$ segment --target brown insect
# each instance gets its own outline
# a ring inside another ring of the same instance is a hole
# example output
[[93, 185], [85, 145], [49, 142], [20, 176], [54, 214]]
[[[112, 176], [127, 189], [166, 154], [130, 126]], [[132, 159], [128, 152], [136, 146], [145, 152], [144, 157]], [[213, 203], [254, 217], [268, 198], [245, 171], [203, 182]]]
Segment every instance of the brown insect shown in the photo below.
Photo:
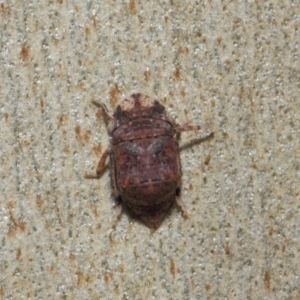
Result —
[[114, 195], [119, 201], [124, 203], [130, 210], [151, 228], [155, 229], [159, 227], [171, 205], [176, 201], [181, 208], [180, 196], [181, 178], [181, 168], [178, 143], [176, 137], [178, 133], [186, 131], [199, 130], [200, 126], [187, 126], [189, 125], [178, 126], [173, 123], [167, 115], [164, 107], [157, 101], [145, 95], [137, 93], [132, 95], [121, 103], [116, 109], [113, 116], [109, 115], [108, 111], [105, 105], [101, 103], [95, 103], [101, 106], [108, 121], [112, 121], [113, 125], [110, 134], [112, 137], [112, 147], [104, 152], [98, 164], [96, 175], [91, 175], [87, 174], [85, 178], [99, 178], [104, 170], [106, 160], [109, 155], [110, 161], [110, 172]]

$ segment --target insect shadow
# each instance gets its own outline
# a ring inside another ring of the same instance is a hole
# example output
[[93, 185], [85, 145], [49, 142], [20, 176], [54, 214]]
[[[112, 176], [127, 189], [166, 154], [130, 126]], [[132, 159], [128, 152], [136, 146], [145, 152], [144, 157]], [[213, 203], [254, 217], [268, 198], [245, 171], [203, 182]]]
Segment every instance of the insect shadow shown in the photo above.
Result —
[[214, 132], [212, 132], [207, 135], [207, 136], [195, 139], [194, 139], [191, 141], [180, 146], [179, 149], [180, 152], [188, 149], [194, 146], [202, 144], [202, 143], [211, 139], [214, 138]]

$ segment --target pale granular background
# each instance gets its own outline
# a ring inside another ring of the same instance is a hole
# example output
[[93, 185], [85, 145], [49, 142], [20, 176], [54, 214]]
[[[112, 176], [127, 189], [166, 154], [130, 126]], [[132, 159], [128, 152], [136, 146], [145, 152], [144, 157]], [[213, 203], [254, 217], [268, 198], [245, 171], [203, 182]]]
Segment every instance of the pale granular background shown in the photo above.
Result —
[[[1, 160], [0, 223], [0, 299], [293, 299], [300, 299], [300, 196], [299, 191], [300, 169], [300, 2], [291, 0], [241, 1], [89, 1], [0, 1], [0, 112], [1, 118], [0, 141]], [[183, 175], [182, 199], [190, 216], [186, 220], [175, 206], [157, 231], [153, 232], [125, 213], [117, 220], [108, 169], [100, 180], [85, 180], [84, 174], [95, 170], [98, 160], [109, 144], [109, 135], [102, 115], [90, 101], [96, 99], [105, 103], [111, 112], [127, 96], [135, 92], [141, 92], [159, 99], [176, 123], [202, 124], [203, 131], [183, 133], [180, 139]], [[213, 139], [200, 140], [212, 131], [216, 133]]]

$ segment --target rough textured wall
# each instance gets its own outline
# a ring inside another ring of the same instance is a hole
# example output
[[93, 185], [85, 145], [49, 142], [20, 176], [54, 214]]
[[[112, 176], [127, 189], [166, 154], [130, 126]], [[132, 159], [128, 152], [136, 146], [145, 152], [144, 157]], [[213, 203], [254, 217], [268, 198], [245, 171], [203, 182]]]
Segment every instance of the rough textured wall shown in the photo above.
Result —
[[[0, 1], [0, 150], [1, 154], [0, 227], [0, 299], [282, 299], [299, 299], [300, 242], [299, 166], [300, 90], [300, 5], [298, 1], [269, 0], [265, 1], [90, 1]], [[126, 214], [117, 222], [108, 171], [97, 181], [83, 179], [85, 172], [94, 170], [102, 153], [109, 145], [107, 126], [91, 100], [101, 100], [112, 111], [122, 99], [134, 92], [141, 92], [160, 99], [176, 122], [203, 125], [203, 132], [181, 133], [183, 181], [182, 198], [190, 214], [187, 220], [175, 206], [155, 233]], [[200, 143], [199, 139], [211, 131], [215, 132], [214, 138]]]

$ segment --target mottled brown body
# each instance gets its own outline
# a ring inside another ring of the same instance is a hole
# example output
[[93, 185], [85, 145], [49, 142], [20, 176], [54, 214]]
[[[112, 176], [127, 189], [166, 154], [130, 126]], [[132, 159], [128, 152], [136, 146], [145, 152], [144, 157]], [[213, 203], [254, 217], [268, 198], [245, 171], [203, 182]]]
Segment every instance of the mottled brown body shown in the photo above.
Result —
[[113, 122], [111, 134], [112, 138], [112, 147], [103, 154], [98, 165], [96, 176], [90, 175], [85, 176], [88, 178], [99, 178], [103, 170], [107, 156], [110, 158], [110, 168], [112, 184], [114, 189], [114, 194], [151, 228], [157, 228], [163, 220], [168, 209], [179, 196], [181, 183], [181, 171], [178, 142], [177, 143], [176, 134], [183, 131], [194, 130], [198, 130], [199, 126], [177, 126], [169, 119], [163, 106], [157, 101], [143, 94], [133, 94], [122, 102], [117, 108], [113, 116], [109, 115], [105, 106], [102, 104], [106, 117]]

